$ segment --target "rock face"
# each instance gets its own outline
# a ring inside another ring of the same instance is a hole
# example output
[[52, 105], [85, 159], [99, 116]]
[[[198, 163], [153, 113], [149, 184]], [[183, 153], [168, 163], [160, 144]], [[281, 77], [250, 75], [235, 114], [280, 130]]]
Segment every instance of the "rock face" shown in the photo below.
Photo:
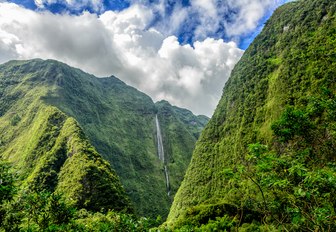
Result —
[[[97, 78], [65, 64], [52, 60], [44, 60], [37, 59], [26, 61], [12, 61], [0, 66], [0, 154], [16, 163], [17, 167], [27, 176], [27, 183], [32, 183], [36, 186], [40, 185], [51, 190], [67, 189], [71, 192], [76, 190], [69, 184], [77, 181], [87, 188], [78, 202], [90, 203], [87, 197], [98, 200], [99, 196], [91, 195], [101, 190], [103, 195], [112, 195], [100, 188], [104, 184], [100, 180], [108, 181], [113, 173], [114, 179], [118, 175], [137, 213], [146, 216], [166, 216], [171, 204], [171, 196], [167, 196], [166, 183], [163, 164], [158, 158], [155, 119], [156, 114], [163, 121], [162, 115], [150, 97], [127, 85], [115, 77]], [[175, 117], [175, 120], [184, 131], [189, 139], [185, 145], [186, 149], [173, 151], [165, 148], [168, 144], [173, 147], [179, 141], [167, 142], [171, 135], [163, 135], [163, 146], [170, 158], [175, 155], [183, 157], [180, 161], [176, 161], [171, 173], [172, 188], [176, 192], [188, 165], [197, 136], [207, 121], [206, 117], [199, 117], [194, 125], [188, 124]], [[77, 136], [67, 133], [67, 137], [57, 138], [68, 129], [63, 127], [70, 118], [76, 127], [82, 141], [72, 140]], [[56, 111], [49, 116], [57, 115], [58, 119], [52, 120], [48, 119], [50, 111]], [[82, 177], [70, 181], [70, 176], [77, 174]], [[94, 164], [104, 165], [102, 169], [93, 167]], [[78, 170], [74, 169], [70, 170], [72, 165], [79, 165]], [[166, 131], [165, 124], [162, 124], [162, 134]], [[45, 177], [40, 175], [41, 170], [47, 173]], [[89, 185], [90, 180], [99, 186]], [[106, 168], [111, 174], [102, 173]], [[73, 141], [80, 145], [69, 145]], [[182, 112], [186, 110], [174, 107]], [[40, 163], [46, 161], [46, 167]], [[84, 157], [79, 157], [78, 152]], [[184, 133], [178, 135], [184, 137]], [[189, 131], [195, 134], [190, 135]], [[116, 172], [112, 171], [111, 166]]]
[[[324, 200], [322, 196], [335, 193], [335, 148], [336, 124], [335, 120], [336, 68], [336, 5], [334, 1], [322, 0], [308, 0], [291, 2], [277, 9], [261, 33], [250, 46], [234, 69], [223, 91], [223, 95], [213, 116], [202, 133], [198, 141], [185, 177], [175, 197], [167, 222], [169, 226], [178, 227], [188, 224], [199, 226], [224, 215], [238, 218], [238, 225], [250, 223], [254, 220], [262, 224], [260, 219], [269, 220], [268, 224], [281, 225], [291, 225], [297, 228], [328, 228], [335, 215], [335, 195]], [[320, 181], [326, 181], [326, 189], [320, 189], [309, 179], [309, 175], [321, 175], [325, 175]], [[325, 210], [324, 219], [319, 220], [316, 211]], [[310, 201], [312, 194], [319, 202], [314, 205]], [[303, 172], [296, 171], [298, 167]]]

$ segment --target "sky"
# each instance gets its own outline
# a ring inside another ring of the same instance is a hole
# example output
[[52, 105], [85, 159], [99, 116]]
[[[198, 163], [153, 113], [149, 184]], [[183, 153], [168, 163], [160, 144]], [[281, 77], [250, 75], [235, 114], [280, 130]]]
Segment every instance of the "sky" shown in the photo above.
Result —
[[12, 0], [8, 1], [0, 0], [0, 63], [15, 59], [28, 59], [37, 58], [58, 60], [100, 77], [115, 76], [130, 85], [151, 96], [154, 101], [165, 99], [174, 105], [189, 109], [196, 114], [211, 116], [222, 94], [222, 90], [233, 68], [255, 37], [262, 29], [265, 22], [276, 8], [290, 0]]

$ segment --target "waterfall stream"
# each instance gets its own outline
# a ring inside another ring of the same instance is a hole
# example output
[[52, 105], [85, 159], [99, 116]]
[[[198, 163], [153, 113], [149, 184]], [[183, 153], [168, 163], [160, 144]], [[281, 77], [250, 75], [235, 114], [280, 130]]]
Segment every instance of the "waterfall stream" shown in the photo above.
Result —
[[165, 161], [164, 149], [163, 145], [162, 136], [160, 128], [159, 119], [158, 121], [158, 117], [156, 114], [156, 126], [157, 136], [157, 140], [158, 156], [162, 163], [163, 163], [164, 167], [164, 172], [166, 181], [166, 185], [167, 191], [168, 196], [170, 196], [170, 185], [168, 172], [168, 168]]

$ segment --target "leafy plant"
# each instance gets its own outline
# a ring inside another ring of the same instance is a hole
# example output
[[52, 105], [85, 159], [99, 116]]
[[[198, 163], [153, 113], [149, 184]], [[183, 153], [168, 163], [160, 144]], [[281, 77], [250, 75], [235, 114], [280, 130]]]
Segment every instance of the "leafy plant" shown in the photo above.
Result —
[[10, 164], [6, 161], [0, 158], [0, 204], [1, 204], [5, 201], [11, 200], [16, 192], [17, 190], [17, 188], [15, 184], [16, 178], [17, 178], [15, 173], [13, 171]]

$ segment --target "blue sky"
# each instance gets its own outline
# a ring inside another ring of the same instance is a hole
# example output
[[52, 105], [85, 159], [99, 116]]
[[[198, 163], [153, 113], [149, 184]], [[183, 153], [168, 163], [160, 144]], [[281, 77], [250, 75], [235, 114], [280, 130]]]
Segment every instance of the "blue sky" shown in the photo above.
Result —
[[255, 36], [261, 31], [264, 23], [278, 6], [286, 2], [286, 0], [134, 0], [14, 0], [6, 1], [0, 0], [0, 63], [13, 59], [28, 59], [37, 58], [58, 60], [98, 76], [116, 76], [128, 84], [148, 94], [155, 101], [165, 99], [175, 105], [190, 109], [195, 113], [211, 116], [220, 98], [224, 86], [233, 68]]
[[[49, 11], [55, 14], [61, 14], [66, 12], [75, 15], [82, 14], [85, 10], [91, 13], [102, 14], [107, 11], [121, 11], [129, 7], [135, 3], [141, 3], [147, 7], [151, 7], [153, 5], [159, 4], [160, 0], [137, 1], [127, 0], [101, 0], [101, 4], [97, 9], [88, 1], [80, 0], [76, 2], [84, 2], [76, 5], [74, 4], [70, 4], [65, 0], [41, 0], [42, 4], [40, 5], [36, 3], [36, 0], [10, 0], [7, 2], [12, 2], [23, 6], [26, 8], [38, 11], [44, 10], [45, 11]], [[265, 22], [271, 15], [275, 8], [289, 1], [290, 0], [273, 0], [274, 4], [267, 8], [264, 14], [258, 22], [257, 27], [252, 31], [247, 31], [247, 32], [234, 37], [227, 34], [225, 32], [224, 26], [217, 28], [219, 29], [206, 35], [208, 37], [219, 39], [221, 38], [227, 41], [230, 40], [235, 40], [241, 49], [246, 49], [253, 40], [261, 31]], [[189, 15], [184, 27], [183, 25], [179, 30], [174, 32], [173, 34], [178, 37], [179, 42], [183, 44], [188, 43], [192, 45], [193, 42], [198, 39], [194, 35], [194, 31], [199, 22], [199, 17], [195, 11]], [[165, 0], [164, 17], [159, 12], [151, 24], [154, 27], [161, 24], [166, 18], [172, 16], [175, 8], [177, 7], [187, 8], [191, 6], [190, 0]], [[223, 22], [231, 20], [236, 16], [236, 12], [240, 9], [231, 8], [226, 13], [221, 15]], [[223, 4], [223, 0], [216, 1], [218, 5]]]
[[[69, 3], [68, 5], [65, 1], [58, 1], [52, 2], [50, 3], [46, 1], [46, 2], [42, 4], [45, 6], [45, 9], [54, 13], [61, 13], [65, 11], [67, 11], [71, 13], [72, 14], [81, 14], [84, 10], [88, 11], [92, 13], [103, 13], [103, 12], [108, 10], [119, 11], [129, 7], [130, 5], [130, 1], [118, 0], [105, 0], [101, 3], [103, 3], [103, 8], [102, 10], [98, 12], [89, 4], [85, 4], [78, 8], [69, 7]], [[10, 0], [7, 2], [12, 2], [18, 4], [19, 4], [29, 9], [36, 10], [40, 9], [39, 8], [38, 4], [36, 4], [34, 0]]]

